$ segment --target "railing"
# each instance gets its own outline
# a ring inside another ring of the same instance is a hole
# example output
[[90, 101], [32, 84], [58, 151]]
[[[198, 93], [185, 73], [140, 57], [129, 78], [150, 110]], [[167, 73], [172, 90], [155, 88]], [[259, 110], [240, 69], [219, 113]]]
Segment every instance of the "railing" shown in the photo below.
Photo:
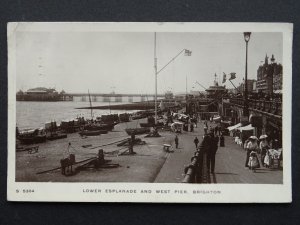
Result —
[[[248, 101], [249, 109], [252, 109], [262, 111], [268, 113], [274, 114], [275, 115], [282, 116], [282, 103], [281, 101], [273, 100], [274, 101], [257, 100], [249, 99]], [[241, 106], [245, 105], [244, 104], [244, 99], [238, 98], [233, 98], [229, 99], [230, 103]]]
[[184, 169], [185, 176], [182, 182], [183, 183], [209, 183], [210, 178], [207, 166], [206, 159], [206, 154], [205, 147], [202, 141], [199, 147], [194, 154], [194, 155], [191, 159], [191, 163], [187, 166]]

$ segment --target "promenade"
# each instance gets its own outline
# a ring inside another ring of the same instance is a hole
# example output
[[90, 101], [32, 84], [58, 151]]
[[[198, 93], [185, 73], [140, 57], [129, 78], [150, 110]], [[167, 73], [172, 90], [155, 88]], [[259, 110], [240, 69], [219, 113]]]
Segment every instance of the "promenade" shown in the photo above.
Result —
[[[233, 137], [225, 136], [225, 147], [219, 147], [216, 156], [216, 160], [215, 173], [210, 175], [211, 177], [211, 183], [237, 183], [260, 184], [281, 184], [283, 179], [283, 170], [269, 169], [262, 167], [254, 173], [244, 166], [245, 165], [246, 151], [241, 147], [234, 143]], [[188, 165], [196, 149], [193, 141], [196, 135], [201, 142], [204, 131], [204, 124], [203, 123], [198, 123], [198, 127], [192, 132], [185, 132], [182, 134], [178, 135], [179, 139], [179, 149], [174, 149], [175, 151], [169, 154], [163, 166], [157, 176], [154, 182], [161, 183], [177, 183], [182, 181], [183, 177], [184, 165]], [[216, 124], [208, 122], [208, 126], [214, 127]]]

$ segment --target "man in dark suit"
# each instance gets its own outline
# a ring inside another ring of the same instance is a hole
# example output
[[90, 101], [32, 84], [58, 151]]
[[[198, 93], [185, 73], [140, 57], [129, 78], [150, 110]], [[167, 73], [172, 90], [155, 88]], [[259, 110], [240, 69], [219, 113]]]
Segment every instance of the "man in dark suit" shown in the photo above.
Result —
[[209, 172], [214, 173], [215, 167], [215, 156], [218, 148], [219, 138], [218, 136], [214, 136], [214, 132], [211, 132], [209, 136], [209, 140], [208, 141], [209, 145], [207, 149], [207, 166]]

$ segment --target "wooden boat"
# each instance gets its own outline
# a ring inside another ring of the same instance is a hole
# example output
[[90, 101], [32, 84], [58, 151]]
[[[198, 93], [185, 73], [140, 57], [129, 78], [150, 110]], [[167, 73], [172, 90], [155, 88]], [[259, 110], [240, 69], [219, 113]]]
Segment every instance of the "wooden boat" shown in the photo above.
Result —
[[[119, 119], [117, 114], [109, 115], [104, 115], [99, 118], [98, 116], [95, 121], [93, 118], [93, 109], [90, 95], [89, 91], [88, 91], [90, 107], [91, 111], [91, 119], [89, 124], [87, 124], [84, 126], [84, 130], [91, 131], [99, 131], [99, 132], [104, 134], [113, 129], [115, 125], [119, 123]], [[108, 122], [103, 122], [103, 120], [107, 121]]]
[[85, 131], [81, 131], [79, 132], [80, 136], [97, 136], [101, 134], [101, 130], [97, 130], [93, 131], [83, 130]]
[[152, 123], [140, 123], [140, 126], [143, 127], [152, 127], [155, 125]]
[[136, 120], [141, 119], [148, 117], [145, 115], [132, 115], [132, 120]]
[[19, 132], [18, 136], [17, 137], [20, 142], [24, 144], [30, 144], [41, 143], [46, 141], [46, 133], [44, 129], [36, 129], [32, 130], [28, 130]]
[[53, 133], [48, 136], [47, 135], [47, 140], [53, 140], [67, 138], [67, 134], [66, 133], [62, 133], [57, 132]]
[[99, 134], [107, 134], [108, 132], [108, 130], [102, 129], [103, 130], [97, 130], [101, 133]]
[[146, 127], [143, 127], [139, 128], [131, 128], [125, 129], [125, 130], [128, 135], [132, 135], [133, 134], [135, 135], [148, 133], [150, 132], [150, 128]]
[[129, 122], [130, 120], [130, 114], [126, 113], [122, 113], [124, 114], [119, 114], [119, 121], [122, 122]]
[[84, 130], [94, 131], [99, 130], [103, 130], [101, 131], [105, 130], [107, 131], [106, 134], [109, 130], [110, 131], [114, 128], [115, 124], [104, 124], [97, 123], [93, 124], [88, 124], [84, 126]]

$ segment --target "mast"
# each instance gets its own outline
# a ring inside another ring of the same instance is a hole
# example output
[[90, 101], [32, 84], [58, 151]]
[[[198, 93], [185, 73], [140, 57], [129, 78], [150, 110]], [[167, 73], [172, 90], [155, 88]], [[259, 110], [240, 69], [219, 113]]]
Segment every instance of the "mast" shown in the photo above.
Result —
[[154, 34], [154, 62], [155, 78], [155, 124], [157, 124], [157, 63], [156, 48], [156, 31]]
[[188, 92], [187, 89], [188, 91], [187, 84], [187, 75], [186, 78], [186, 97]]
[[93, 112], [91, 99], [90, 94], [88, 89], [89, 100], [91, 112], [91, 117], [93, 120]]

